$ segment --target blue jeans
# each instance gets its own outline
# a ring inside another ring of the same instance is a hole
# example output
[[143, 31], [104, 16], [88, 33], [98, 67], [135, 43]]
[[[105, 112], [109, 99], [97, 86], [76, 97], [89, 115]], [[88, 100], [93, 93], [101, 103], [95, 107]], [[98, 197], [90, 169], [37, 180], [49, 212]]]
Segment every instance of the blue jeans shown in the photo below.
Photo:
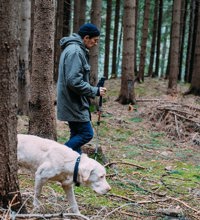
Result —
[[75, 151], [79, 153], [80, 154], [82, 153], [81, 149], [81, 145], [82, 146], [87, 143], [93, 138], [94, 134], [93, 129], [91, 125], [90, 121], [88, 122], [68, 122], [70, 130], [70, 139], [64, 144], [67, 146], [71, 148]]

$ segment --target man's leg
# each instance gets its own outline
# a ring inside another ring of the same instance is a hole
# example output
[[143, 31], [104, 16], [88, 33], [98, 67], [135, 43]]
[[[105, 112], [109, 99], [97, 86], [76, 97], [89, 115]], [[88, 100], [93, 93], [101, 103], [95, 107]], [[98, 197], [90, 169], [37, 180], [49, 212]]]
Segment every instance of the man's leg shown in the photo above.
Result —
[[91, 125], [90, 121], [88, 122], [69, 122], [70, 133], [70, 137], [69, 141], [66, 142], [65, 145], [71, 148], [75, 151], [76, 151], [81, 154], [81, 146], [82, 146], [87, 143], [93, 138], [94, 134], [93, 129]]

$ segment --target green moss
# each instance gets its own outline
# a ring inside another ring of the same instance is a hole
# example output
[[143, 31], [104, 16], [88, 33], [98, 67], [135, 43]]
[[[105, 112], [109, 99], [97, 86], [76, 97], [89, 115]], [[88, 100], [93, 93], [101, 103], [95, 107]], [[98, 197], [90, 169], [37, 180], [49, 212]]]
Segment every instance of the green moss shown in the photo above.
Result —
[[137, 123], [144, 121], [142, 120], [144, 119], [137, 117], [133, 117], [135, 118], [131, 118], [130, 121]]

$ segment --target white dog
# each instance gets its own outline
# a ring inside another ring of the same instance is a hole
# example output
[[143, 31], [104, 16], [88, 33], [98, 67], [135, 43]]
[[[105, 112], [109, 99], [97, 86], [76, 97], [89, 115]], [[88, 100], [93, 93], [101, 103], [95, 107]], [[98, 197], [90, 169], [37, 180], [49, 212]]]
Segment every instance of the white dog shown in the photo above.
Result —
[[106, 180], [106, 173], [105, 169], [101, 164], [94, 160], [90, 158], [85, 154], [82, 154], [80, 158], [78, 153], [67, 147], [52, 140], [46, 139], [31, 135], [18, 134], [18, 153], [17, 153], [19, 164], [24, 167], [35, 171], [35, 189], [34, 200], [33, 202], [34, 206], [39, 206], [39, 199], [43, 185], [49, 180], [59, 181], [62, 185], [65, 192], [70, 205], [71, 211], [75, 213], [79, 213], [78, 206], [74, 195], [73, 184], [78, 182], [81, 184], [90, 186], [94, 191], [100, 194], [104, 194], [110, 190], [111, 188]]

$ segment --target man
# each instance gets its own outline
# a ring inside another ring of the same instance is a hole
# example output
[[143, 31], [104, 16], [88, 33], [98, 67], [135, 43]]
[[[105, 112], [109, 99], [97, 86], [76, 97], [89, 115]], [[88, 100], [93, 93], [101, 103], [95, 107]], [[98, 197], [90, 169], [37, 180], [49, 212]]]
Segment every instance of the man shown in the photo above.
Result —
[[62, 49], [59, 66], [59, 74], [57, 86], [57, 118], [62, 121], [67, 121], [69, 125], [70, 131], [70, 139], [64, 144], [81, 154], [81, 146], [87, 143], [92, 139], [94, 134], [93, 129], [90, 122], [91, 118], [89, 108], [90, 102], [89, 98], [95, 98], [95, 96], [101, 96], [105, 95], [106, 91], [106, 87], [99, 87], [91, 86], [89, 82], [90, 75], [89, 54], [89, 49], [97, 45], [99, 40], [100, 32], [94, 24], [88, 23], [81, 26], [78, 32], [78, 34], [74, 33], [69, 37], [65, 37], [60, 40], [60, 44]]

